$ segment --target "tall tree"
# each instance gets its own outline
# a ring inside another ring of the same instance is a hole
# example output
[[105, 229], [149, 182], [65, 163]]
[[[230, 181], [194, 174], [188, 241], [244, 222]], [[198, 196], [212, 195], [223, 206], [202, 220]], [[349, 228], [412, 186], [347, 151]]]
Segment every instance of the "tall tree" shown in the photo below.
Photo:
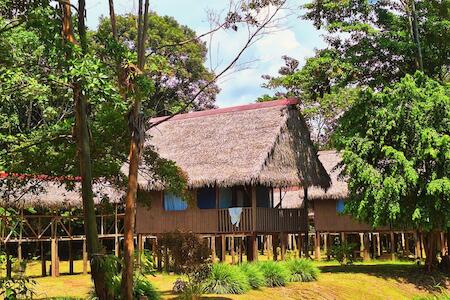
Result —
[[387, 226], [394, 228], [415, 228], [425, 232], [427, 267], [430, 271], [436, 264], [436, 249], [438, 232], [450, 226], [450, 86], [438, 83], [419, 72], [412, 76], [408, 75], [393, 87], [377, 92], [370, 90], [361, 92], [355, 104], [342, 118], [336, 133], [336, 145], [343, 150], [344, 174], [348, 176], [349, 200], [346, 204], [346, 210], [354, 216], [374, 227]]

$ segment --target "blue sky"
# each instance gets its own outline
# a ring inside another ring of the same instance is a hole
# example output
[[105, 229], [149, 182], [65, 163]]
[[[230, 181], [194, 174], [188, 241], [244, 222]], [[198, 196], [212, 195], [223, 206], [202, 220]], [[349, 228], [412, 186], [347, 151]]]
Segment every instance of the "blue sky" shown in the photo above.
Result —
[[[240, 60], [240, 64], [247, 63], [244, 70], [233, 70], [218, 82], [221, 91], [217, 100], [217, 105], [223, 107], [253, 102], [261, 95], [266, 93], [271, 94], [274, 92], [260, 87], [264, 80], [260, 77], [265, 74], [276, 75], [279, 68], [283, 62], [281, 56], [287, 55], [303, 61], [314, 54], [314, 49], [319, 49], [325, 47], [321, 32], [317, 31], [310, 22], [300, 19], [301, 11], [299, 7], [308, 0], [289, 0], [288, 7], [292, 10], [281, 12], [285, 17], [276, 31], [265, 36], [249, 48]], [[211, 10], [218, 12], [225, 10], [228, 5], [228, 0], [150, 0], [150, 9], [160, 14], [172, 16], [180, 23], [194, 29], [199, 35], [209, 29], [209, 24], [206, 11]], [[214, 54], [211, 61], [207, 62], [207, 67], [214, 67], [218, 73], [235, 56], [245, 41], [245, 33], [242, 29], [237, 32], [231, 31], [221, 32], [213, 36], [210, 48]], [[87, 14], [87, 23], [90, 28], [97, 28], [99, 17], [109, 15], [108, 0], [86, 0]], [[135, 12], [137, 8], [137, 0], [115, 0], [115, 6], [116, 14]]]

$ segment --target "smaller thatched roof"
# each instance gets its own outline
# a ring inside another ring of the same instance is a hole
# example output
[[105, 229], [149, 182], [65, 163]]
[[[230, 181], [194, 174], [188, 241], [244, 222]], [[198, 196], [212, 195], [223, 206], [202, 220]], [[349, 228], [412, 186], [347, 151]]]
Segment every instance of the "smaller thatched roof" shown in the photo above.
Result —
[[[147, 132], [148, 139], [146, 144], [154, 147], [161, 157], [174, 161], [188, 175], [188, 184], [190, 188], [216, 185], [220, 187], [239, 185], [262, 185], [275, 187], [304, 185], [327, 189], [330, 185], [330, 179], [319, 160], [312, 144], [307, 126], [296, 106], [297, 102], [291, 98], [281, 100], [182, 114], [160, 124]], [[152, 190], [163, 190], [165, 185], [154, 180], [145, 171], [146, 167], [142, 165], [139, 183], [142, 188]], [[163, 120], [163, 117], [150, 120], [154, 123]]]
[[335, 150], [329, 150], [327, 151], [319, 151], [318, 155], [320, 160], [325, 168], [331, 179], [332, 183], [330, 188], [326, 191], [313, 187], [308, 190], [309, 199], [342, 199], [348, 197], [348, 186], [346, 180], [338, 177], [342, 170], [339, 166], [339, 164], [342, 160], [341, 155]]
[[[345, 199], [348, 195], [348, 187], [346, 181], [339, 177], [341, 170], [338, 166], [341, 161], [341, 156], [337, 151], [333, 150], [327, 151], [319, 151], [318, 154], [319, 159], [322, 163], [329, 175], [332, 181], [331, 187], [325, 191], [319, 188], [314, 187], [308, 188], [308, 196], [309, 200], [334, 199]], [[282, 197], [281, 206], [284, 208], [298, 208], [302, 206], [304, 196], [304, 192], [302, 188], [294, 187], [289, 187], [281, 190], [281, 199]], [[274, 196], [275, 204], [279, 203], [280, 196], [279, 195], [279, 191], [275, 191]]]
[[[0, 203], [3, 207], [7, 206], [16, 207], [35, 207], [50, 208], [73, 207], [82, 207], [81, 189], [81, 185], [78, 181], [70, 183], [71, 189], [64, 181], [43, 179], [28, 180], [23, 186], [15, 184], [13, 188], [7, 189], [7, 185], [1, 185], [0, 190]], [[93, 189], [94, 195], [94, 200], [95, 204], [100, 204], [105, 198], [111, 203], [120, 203], [124, 197], [124, 192], [108, 183], [94, 183]]]

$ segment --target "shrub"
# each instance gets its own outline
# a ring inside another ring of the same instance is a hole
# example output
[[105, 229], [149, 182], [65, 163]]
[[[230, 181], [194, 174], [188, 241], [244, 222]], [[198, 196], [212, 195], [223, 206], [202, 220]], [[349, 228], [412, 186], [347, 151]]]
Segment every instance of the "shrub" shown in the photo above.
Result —
[[177, 231], [178, 232], [166, 233], [158, 236], [158, 242], [159, 250], [162, 251], [167, 249], [172, 261], [171, 269], [176, 272], [181, 273], [188, 273], [192, 272], [192, 269], [196, 269], [200, 265], [208, 263], [211, 251], [208, 245], [207, 240], [199, 238], [196, 234]]
[[238, 267], [226, 264], [213, 264], [211, 270], [209, 277], [204, 281], [204, 289], [206, 293], [223, 294], [242, 294], [251, 289], [247, 277], [243, 271]]
[[240, 266], [241, 270], [244, 272], [248, 279], [249, 285], [250, 283], [251, 288], [256, 289], [260, 287], [265, 285], [265, 280], [263, 272], [259, 269], [257, 265], [250, 263], [245, 263], [241, 265]]
[[318, 280], [317, 279], [320, 272], [318, 268], [314, 265], [312, 261], [307, 259], [298, 259], [294, 260], [286, 261], [286, 266], [290, 273], [290, 282], [306, 282]]
[[335, 258], [341, 265], [347, 265], [352, 263], [354, 258], [353, 257], [353, 252], [356, 246], [356, 244], [352, 243], [341, 243], [343, 244], [334, 245], [332, 248], [331, 253]]
[[[139, 269], [140, 270], [142, 274], [149, 275], [154, 275], [156, 272], [156, 270], [153, 257], [151, 251], [145, 249], [140, 253], [140, 255], [138, 251], [135, 252], [135, 269]], [[139, 265], [138, 261], [139, 259], [140, 263]]]
[[265, 278], [265, 282], [266, 286], [270, 287], [283, 286], [289, 281], [290, 274], [285, 265], [281, 263], [277, 263], [273, 261], [267, 261], [263, 262], [259, 262], [257, 265], [263, 273]]
[[21, 299], [29, 299], [33, 298], [34, 292], [35, 281], [23, 276], [18, 276], [20, 277], [6, 278], [0, 279], [0, 298], [7, 300], [12, 299], [10, 300]]

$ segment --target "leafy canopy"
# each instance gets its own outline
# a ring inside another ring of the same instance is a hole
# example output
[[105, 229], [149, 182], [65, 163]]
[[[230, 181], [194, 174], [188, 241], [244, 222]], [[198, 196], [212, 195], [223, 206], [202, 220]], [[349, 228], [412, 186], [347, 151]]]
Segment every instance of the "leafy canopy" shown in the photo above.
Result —
[[353, 106], [342, 118], [335, 135], [335, 141], [338, 148], [343, 150], [343, 173], [348, 176], [349, 198], [346, 208], [352, 215], [374, 226], [390, 225], [397, 226], [411, 226], [425, 230], [441, 229], [450, 225], [450, 89], [448, 84], [441, 84], [418, 71], [414, 76], [408, 75], [398, 83], [379, 92], [368, 90], [361, 93]]

